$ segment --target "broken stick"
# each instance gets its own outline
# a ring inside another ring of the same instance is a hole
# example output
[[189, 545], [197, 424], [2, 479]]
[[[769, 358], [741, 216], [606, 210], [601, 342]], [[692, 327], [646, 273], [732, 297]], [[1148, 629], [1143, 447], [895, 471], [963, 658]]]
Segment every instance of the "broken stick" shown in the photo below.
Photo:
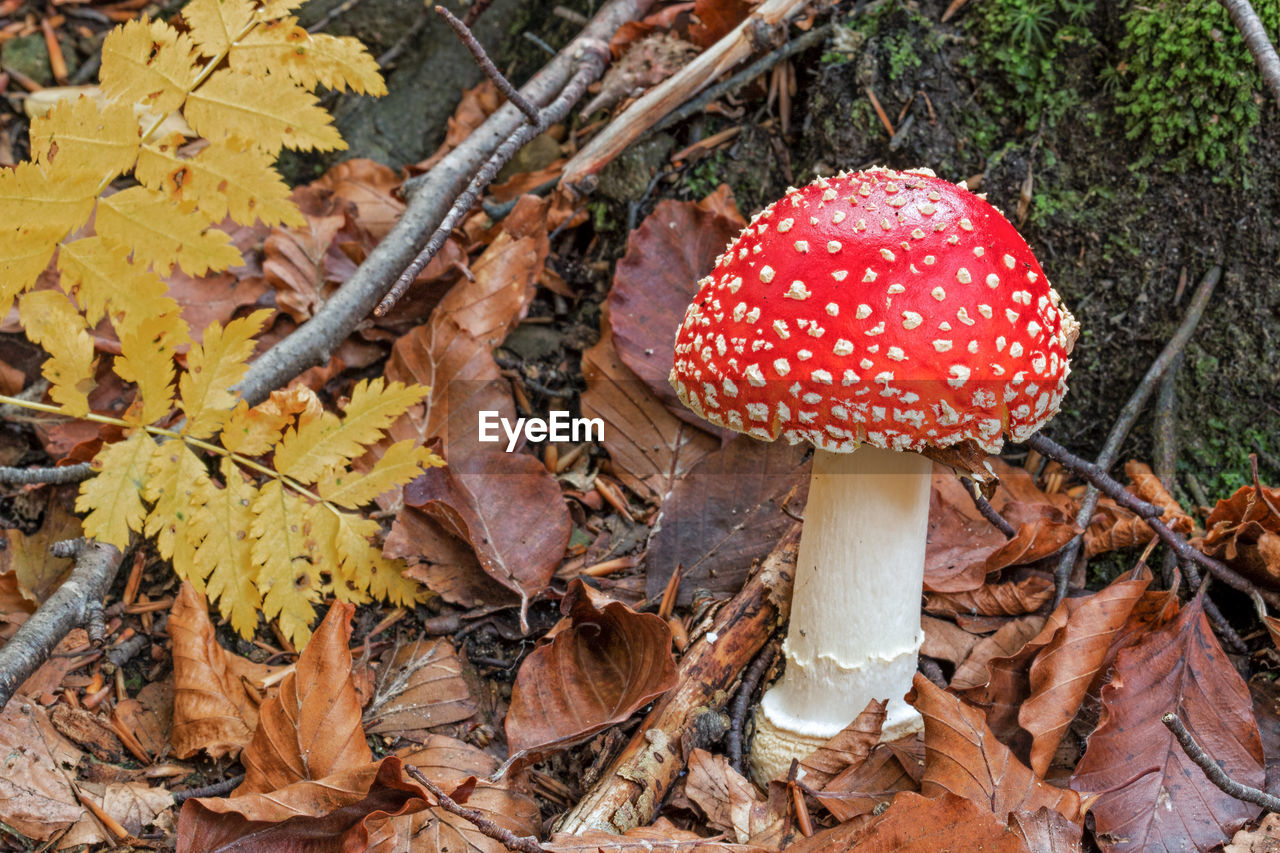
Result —
[[683, 770], [689, 753], [698, 746], [695, 723], [703, 713], [720, 711], [730, 699], [733, 683], [788, 615], [800, 527], [796, 524], [781, 540], [740, 592], [712, 617], [712, 623], [680, 662], [678, 686], [658, 700], [631, 741], [577, 806], [557, 822], [556, 832], [579, 833], [592, 829], [620, 833], [651, 822], [664, 795]]

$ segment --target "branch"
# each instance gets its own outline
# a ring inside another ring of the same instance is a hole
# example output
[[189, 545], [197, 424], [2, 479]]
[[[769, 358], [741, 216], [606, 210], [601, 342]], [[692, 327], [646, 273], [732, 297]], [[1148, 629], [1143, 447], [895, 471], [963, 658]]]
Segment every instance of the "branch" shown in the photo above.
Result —
[[476, 62], [502, 95], [525, 115], [530, 123], [537, 124], [540, 120], [539, 110], [520, 94], [496, 67], [468, 26], [443, 6], [436, 5], [435, 10], [453, 30], [459, 39], [471, 53]]
[[1280, 103], [1280, 56], [1271, 42], [1265, 28], [1249, 0], [1220, 0], [1243, 39], [1254, 59], [1265, 83], [1270, 89], [1276, 100]]
[[1013, 539], [1016, 535], [1016, 531], [1013, 527], [989, 502], [982, 494], [978, 484], [971, 482], [964, 484], [976, 507], [987, 521], [999, 530], [1008, 539]]
[[1271, 812], [1280, 812], [1280, 799], [1261, 790], [1245, 785], [1234, 780], [1200, 747], [1175, 712], [1162, 715], [1162, 722], [1170, 731], [1188, 757], [1201, 768], [1209, 780], [1222, 791], [1232, 797], [1261, 807]]
[[594, 184], [594, 175], [658, 121], [756, 50], [752, 34], [760, 27], [768, 29], [786, 21], [804, 7], [808, 0], [765, 0], [749, 16], [730, 32], [700, 54], [672, 77], [652, 88], [625, 110], [575, 155], [566, 166], [562, 178], [562, 184], [581, 192], [588, 192]]
[[481, 834], [498, 842], [508, 849], [522, 853], [546, 853], [546, 849], [534, 837], [528, 836], [523, 837], [517, 836], [510, 830], [498, 825], [477, 810], [467, 808], [457, 803], [438, 786], [424, 775], [417, 767], [407, 763], [402, 766], [406, 772], [427, 789], [443, 809], [472, 823]]
[[[1221, 267], [1215, 265], [1208, 272], [1198, 287], [1180, 325], [1150, 367], [1121, 411], [1097, 459], [1097, 466], [1105, 473], [1114, 462], [1124, 441], [1160, 380], [1189, 341], [1199, 322], [1221, 275]], [[1055, 572], [1055, 590], [1054, 607], [1065, 596], [1069, 577], [1079, 554], [1083, 539], [1082, 535], [1071, 540], [1063, 551]], [[1098, 489], [1091, 485], [1086, 491], [1075, 520], [1082, 530], [1087, 529], [1097, 506], [1099, 496]]]
[[727, 751], [730, 764], [740, 773], [745, 773], [743, 757], [742, 738], [746, 717], [754, 694], [762, 679], [774, 660], [778, 649], [776, 644], [768, 647], [756, 657], [744, 674], [730, 709], [730, 725], [727, 737]]
[[1257, 587], [1225, 564], [1193, 547], [1179, 534], [1169, 528], [1160, 517], [1164, 512], [1163, 508], [1143, 500], [1125, 489], [1123, 485], [1106, 473], [1102, 468], [1075, 455], [1042, 434], [1037, 433], [1029, 438], [1025, 444], [1045, 456], [1054, 460], [1085, 478], [1092, 486], [1123, 507], [1141, 516], [1166, 545], [1175, 551], [1180, 558], [1193, 562], [1205, 568], [1217, 578], [1229, 586], [1250, 596], [1259, 595], [1274, 607], [1280, 607], [1280, 595]]
[[88, 622], [96, 606], [100, 612], [101, 602], [115, 577], [121, 561], [121, 552], [113, 546], [82, 538], [54, 543], [50, 550], [57, 557], [74, 557], [75, 563], [70, 576], [27, 620], [0, 651], [0, 709], [5, 705], [17, 689], [49, 656], [60, 641], [74, 628]]
[[[308, 368], [326, 363], [337, 346], [351, 334], [380, 302], [399, 274], [412, 262], [444, 220], [456, 198], [468, 188], [474, 174], [527, 120], [513, 104], [507, 103], [422, 177], [406, 183], [407, 207], [398, 222], [347, 281], [326, 302], [313, 317], [255, 361], [237, 389], [251, 405], [263, 401], [273, 389], [280, 388]], [[526, 99], [535, 104], [549, 103], [563, 90], [572, 76], [585, 64], [597, 76], [603, 66], [608, 40], [620, 25], [645, 13], [653, 0], [609, 0], [580, 34], [520, 90]]]
[[81, 482], [93, 476], [94, 472], [89, 462], [64, 466], [24, 468], [0, 467], [0, 483], [12, 485], [61, 485]]

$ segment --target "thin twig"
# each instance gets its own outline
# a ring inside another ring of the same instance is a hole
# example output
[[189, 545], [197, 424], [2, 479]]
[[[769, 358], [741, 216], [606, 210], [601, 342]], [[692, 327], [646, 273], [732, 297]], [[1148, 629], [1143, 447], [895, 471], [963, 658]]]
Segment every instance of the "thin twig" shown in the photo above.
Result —
[[221, 797], [227, 795], [244, 781], [246, 774], [240, 774], [226, 779], [197, 788], [174, 792], [173, 795], [174, 803], [180, 805], [188, 799], [210, 797]]
[[976, 483], [969, 482], [966, 488], [976, 507], [983, 516], [987, 520], [1003, 534], [1006, 538], [1011, 539], [1016, 536], [1016, 531], [1013, 527], [989, 502], [981, 493]]
[[[426, 174], [405, 184], [407, 207], [389, 234], [372, 250], [362, 264], [307, 322], [255, 360], [237, 389], [250, 404], [256, 404], [312, 366], [326, 364], [333, 352], [365, 319], [440, 226], [458, 196], [467, 189], [476, 170], [491, 157], [500, 144], [528, 122], [513, 104], [505, 104]], [[644, 15], [653, 0], [608, 0], [583, 31], [520, 90], [534, 104], [549, 102], [564, 91], [570, 79], [588, 67], [598, 77], [608, 52], [607, 42], [621, 24]]]
[[1164, 512], [1163, 508], [1145, 501], [1126, 490], [1124, 486], [1096, 465], [1077, 456], [1038, 432], [1025, 442], [1029, 447], [1054, 460], [1083, 477], [1097, 489], [1123, 507], [1141, 516], [1166, 545], [1175, 551], [1181, 558], [1192, 561], [1211, 572], [1217, 579], [1237, 590], [1249, 595], [1257, 592], [1272, 606], [1280, 608], [1280, 594], [1260, 589], [1225, 564], [1193, 547], [1179, 534], [1170, 529], [1160, 517]]
[[467, 25], [443, 6], [438, 5], [433, 8], [439, 16], [444, 19], [471, 54], [476, 62], [502, 95], [525, 115], [531, 124], [538, 124], [541, 119], [538, 109], [519, 93], [516, 89], [497, 68]]
[[1243, 39], [1254, 59], [1264, 81], [1278, 102], [1280, 102], [1280, 56], [1269, 38], [1265, 28], [1249, 0], [1220, 0]]
[[444, 244], [452, 230], [461, 222], [484, 190], [511, 158], [527, 143], [542, 133], [545, 128], [561, 120], [573, 105], [585, 92], [588, 85], [599, 76], [604, 62], [603, 56], [595, 54], [595, 62], [584, 61], [555, 101], [539, 112], [536, 123], [523, 125], [504, 141], [475, 175], [465, 190], [459, 194], [445, 217], [422, 250], [403, 270], [391, 288], [374, 310], [375, 316], [384, 316], [395, 304]]
[[50, 550], [56, 557], [74, 557], [75, 563], [70, 576], [27, 620], [0, 651], [0, 709], [4, 706], [21, 685], [49, 656], [60, 641], [74, 628], [85, 623], [92, 602], [100, 603], [114, 579], [121, 561], [121, 552], [113, 546], [85, 539], [74, 539], [54, 543]]
[[1176, 713], [1171, 712], [1162, 715], [1162, 722], [1170, 731], [1188, 757], [1203, 771], [1208, 779], [1223, 792], [1236, 799], [1259, 806], [1271, 812], [1280, 812], [1280, 798], [1258, 789], [1243, 784], [1231, 779], [1218, 763], [1201, 748]]
[[[1221, 268], [1215, 265], [1207, 273], [1198, 287], [1179, 327], [1153, 362], [1121, 411], [1097, 459], [1097, 465], [1105, 473], [1115, 461], [1122, 445], [1159, 381], [1177, 356], [1185, 347], [1195, 330], [1221, 275]], [[1078, 535], [1064, 548], [1055, 571], [1055, 606], [1065, 597], [1068, 581], [1081, 549], [1083, 538]], [[1091, 486], [1085, 492], [1075, 521], [1083, 529], [1087, 529], [1097, 506], [1099, 494], [1097, 489]]]
[[729, 760], [734, 768], [740, 773], [744, 772], [743, 747], [743, 731], [751, 700], [763, 677], [773, 663], [778, 649], [776, 645], [769, 645], [759, 654], [744, 673], [730, 710], [730, 722], [726, 746]]
[[81, 482], [95, 475], [89, 462], [65, 466], [41, 467], [26, 468], [0, 467], [0, 483], [8, 485], [61, 485]]
[[405, 771], [430, 792], [444, 810], [463, 818], [474, 825], [483, 835], [496, 841], [509, 849], [521, 853], [546, 853], [546, 849], [532, 836], [517, 837], [513, 832], [498, 825], [477, 810], [467, 808], [458, 804], [416, 767], [409, 764], [403, 764]]
[[463, 23], [470, 27], [474, 27], [476, 22], [492, 3], [492, 0], [475, 0], [468, 9], [463, 19]]

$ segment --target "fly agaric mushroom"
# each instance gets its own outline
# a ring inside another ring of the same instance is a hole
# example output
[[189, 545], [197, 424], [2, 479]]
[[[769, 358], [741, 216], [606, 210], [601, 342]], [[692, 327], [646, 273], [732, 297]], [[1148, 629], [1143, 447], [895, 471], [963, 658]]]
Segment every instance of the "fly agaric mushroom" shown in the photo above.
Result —
[[725, 251], [700, 286], [678, 332], [671, 382], [684, 404], [714, 424], [766, 440], [809, 441], [816, 451], [796, 571], [784, 675], [763, 697], [752, 752], [752, 769], [762, 782], [774, 778], [843, 729], [874, 698], [889, 700], [882, 738], [893, 739], [920, 728], [922, 719], [902, 698], [911, 686], [921, 642], [920, 610], [930, 490], [931, 454], [967, 448], [998, 453], [1005, 437], [1024, 441], [1057, 411], [1066, 389], [1068, 356], [1078, 328], [1017, 230], [986, 200], [925, 170], [873, 169], [814, 181], [762, 210]]

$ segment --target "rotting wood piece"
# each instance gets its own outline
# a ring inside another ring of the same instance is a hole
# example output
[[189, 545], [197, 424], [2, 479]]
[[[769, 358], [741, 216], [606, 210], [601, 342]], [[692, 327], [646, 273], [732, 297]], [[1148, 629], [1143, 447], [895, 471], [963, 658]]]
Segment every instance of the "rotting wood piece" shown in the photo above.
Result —
[[800, 528], [796, 524], [781, 540], [742, 589], [713, 615], [711, 624], [680, 662], [678, 686], [659, 700], [620, 755], [603, 774], [599, 783], [568, 813], [559, 819], [555, 828], [559, 832], [580, 833], [592, 829], [620, 833], [651, 822], [664, 795], [682, 771], [694, 744], [696, 723], [707, 711], [719, 712], [729, 700], [734, 682], [788, 615]]

